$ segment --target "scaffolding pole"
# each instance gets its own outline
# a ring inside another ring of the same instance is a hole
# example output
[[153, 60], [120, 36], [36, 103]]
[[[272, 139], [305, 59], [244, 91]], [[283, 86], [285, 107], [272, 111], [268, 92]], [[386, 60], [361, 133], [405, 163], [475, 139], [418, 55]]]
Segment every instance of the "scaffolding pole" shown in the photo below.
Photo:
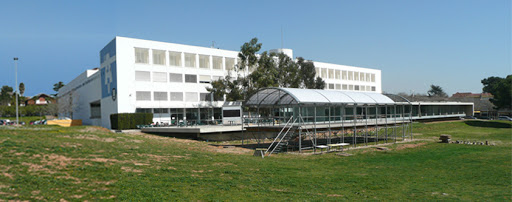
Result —
[[375, 110], [376, 110], [375, 113], [375, 122], [376, 120], [375, 124], [376, 122], [375, 129], [375, 139], [376, 137], [375, 141], [377, 146], [378, 142], [378, 129], [379, 131], [378, 122], [378, 105], [376, 105]]
[[355, 149], [356, 145], [356, 132], [357, 134], [356, 130], [357, 132], [356, 127], [356, 118], [357, 120], [356, 114], [357, 108], [357, 104], [354, 104], [353, 113], [353, 124], [354, 122], [353, 127], [353, 146]]
[[340, 108], [341, 112], [341, 116], [342, 130], [342, 139], [343, 137], [342, 143], [344, 143], [344, 133], [345, 135], [344, 131], [344, 127], [345, 111], [345, 105], [342, 105], [341, 110]]
[[402, 105], [402, 131], [403, 129], [402, 134], [402, 141], [405, 141], [405, 132], [406, 130], [404, 122], [405, 120], [405, 116], [404, 118], [405, 114], [405, 105]]
[[365, 146], [369, 145], [368, 144], [368, 106], [366, 105], [364, 106], [365, 124]]
[[411, 142], [413, 139], [413, 132], [412, 128], [413, 129], [412, 114], [413, 107], [411, 103], [410, 104], [410, 114], [409, 118], [410, 128], [410, 132]]
[[329, 135], [328, 139], [327, 144], [331, 144], [332, 143], [331, 140], [331, 132], [332, 134], [331, 125], [331, 106], [328, 106], [328, 129]]
[[385, 124], [386, 128], [385, 126], [386, 140], [385, 140], [387, 144], [388, 142], [388, 124], [387, 120], [388, 116], [387, 110], [388, 112], [388, 107], [386, 103], [385, 108]]
[[[301, 124], [302, 120], [299, 120], [299, 128], [298, 126], [299, 132], [299, 153], [302, 153], [302, 137], [301, 128]], [[301, 108], [299, 104], [299, 115], [297, 115], [301, 117]]]
[[317, 129], [316, 124], [317, 120], [316, 113], [317, 115], [316, 110], [316, 105], [314, 105], [314, 135], [313, 135], [314, 137], [313, 138], [315, 142], [314, 146], [313, 144], [314, 152], [316, 152], [317, 138]]
[[396, 104], [394, 104], [394, 112], [393, 110], [394, 124], [393, 130], [394, 136], [394, 143], [396, 143], [396, 134], [397, 136], [396, 132], [397, 126], [396, 121], [397, 123], [396, 117], [396, 113], [397, 115], [396, 110]]

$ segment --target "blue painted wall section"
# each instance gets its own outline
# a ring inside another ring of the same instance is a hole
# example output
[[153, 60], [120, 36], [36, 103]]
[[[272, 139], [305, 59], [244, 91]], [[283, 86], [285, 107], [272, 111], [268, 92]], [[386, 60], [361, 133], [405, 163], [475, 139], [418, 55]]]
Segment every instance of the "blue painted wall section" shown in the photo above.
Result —
[[101, 74], [102, 99], [103, 98], [110, 96], [114, 93], [114, 97], [117, 90], [117, 76], [116, 53], [116, 39], [114, 39], [100, 51], [101, 69], [100, 68]]

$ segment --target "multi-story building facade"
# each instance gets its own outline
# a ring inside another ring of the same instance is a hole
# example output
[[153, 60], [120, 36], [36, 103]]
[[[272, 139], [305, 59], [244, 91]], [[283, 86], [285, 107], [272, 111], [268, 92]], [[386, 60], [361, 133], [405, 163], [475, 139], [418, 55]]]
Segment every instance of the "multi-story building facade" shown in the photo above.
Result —
[[[238, 62], [238, 51], [227, 50], [137, 39], [122, 37], [116, 37], [100, 51], [100, 58], [101, 68], [88, 70], [70, 82], [59, 91], [61, 110], [61, 115], [70, 116], [74, 119], [82, 119], [84, 124], [97, 125], [110, 128], [110, 114], [117, 113], [149, 112], [154, 114], [154, 122], [176, 123], [181, 120], [202, 122], [208, 120], [221, 118], [222, 114], [221, 108], [224, 100], [214, 101], [210, 100], [207, 88], [211, 82], [227, 76]], [[317, 74], [326, 81], [326, 89], [352, 91], [366, 91], [381, 93], [381, 70], [363, 68], [319, 62], [314, 62]], [[282, 52], [293, 58], [293, 52], [289, 49], [277, 49], [272, 51]], [[249, 74], [248, 69], [240, 75]]]

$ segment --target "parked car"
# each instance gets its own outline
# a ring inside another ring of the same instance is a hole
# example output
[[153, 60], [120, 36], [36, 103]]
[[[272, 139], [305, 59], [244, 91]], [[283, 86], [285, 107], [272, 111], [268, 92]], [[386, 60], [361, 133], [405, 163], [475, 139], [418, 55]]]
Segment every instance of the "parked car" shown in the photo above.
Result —
[[6, 119], [2, 119], [4, 120], [0, 120], [0, 125], [8, 125], [6, 124], [10, 122], [10, 120]]
[[507, 116], [500, 116], [499, 115], [498, 120], [503, 120], [512, 121], [512, 118], [511, 118]]
[[[4, 125], [16, 125], [16, 121], [8, 121], [7, 123], [6, 121]], [[26, 123], [22, 121], [19, 121], [19, 125], [25, 125]]]
[[32, 121], [28, 124], [33, 125], [46, 125], [46, 120], [43, 119], [43, 120]]

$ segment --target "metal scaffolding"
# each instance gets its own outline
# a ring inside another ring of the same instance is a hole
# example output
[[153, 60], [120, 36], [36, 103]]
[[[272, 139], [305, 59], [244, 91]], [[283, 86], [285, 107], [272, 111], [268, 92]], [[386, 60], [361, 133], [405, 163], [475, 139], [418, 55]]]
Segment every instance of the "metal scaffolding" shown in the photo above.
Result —
[[369, 92], [354, 92], [308, 89], [280, 88], [267, 88], [259, 91], [248, 98], [244, 104], [251, 114], [243, 119], [244, 127], [251, 137], [258, 138], [258, 143], [265, 138], [273, 141], [268, 145], [261, 145], [269, 148], [265, 151], [269, 155], [279, 152], [313, 150], [327, 146], [343, 143], [355, 147], [363, 145], [402, 141], [408, 138], [412, 139], [412, 104], [406, 99], [396, 95], [391, 95]]

